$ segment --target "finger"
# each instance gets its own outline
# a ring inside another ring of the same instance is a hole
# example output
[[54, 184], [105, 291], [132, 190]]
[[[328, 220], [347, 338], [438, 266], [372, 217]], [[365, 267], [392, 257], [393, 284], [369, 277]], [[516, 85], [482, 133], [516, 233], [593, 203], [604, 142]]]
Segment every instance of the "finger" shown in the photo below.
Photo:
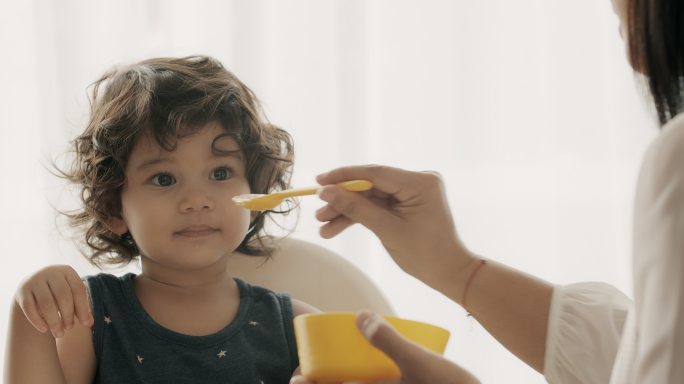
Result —
[[53, 295], [47, 284], [43, 284], [34, 288], [33, 292], [34, 298], [38, 307], [38, 310], [42, 317], [48, 325], [54, 337], [60, 337], [64, 335], [64, 331], [63, 324], [58, 311], [58, 306], [54, 299]]
[[323, 238], [328, 239], [332, 238], [336, 236], [347, 228], [355, 223], [347, 217], [341, 216], [321, 226], [319, 233]]
[[382, 351], [395, 361], [403, 373], [409, 367], [420, 362], [426, 352], [423, 348], [413, 343], [398, 333], [388, 322], [378, 315], [370, 312], [363, 311], [358, 314], [356, 320], [357, 326], [364, 336], [376, 347]]
[[315, 383], [308, 380], [302, 376], [298, 375], [293, 377], [292, 377], [289, 383], [290, 384], [315, 384]]
[[402, 169], [385, 166], [375, 165], [363, 165], [361, 166], [350, 166], [338, 168], [326, 173], [317, 176], [317, 181], [322, 185], [334, 184], [343, 181], [355, 179], [363, 179], [371, 181], [374, 189], [378, 190], [391, 195], [396, 196], [404, 189], [407, 181], [415, 172], [406, 171]]
[[74, 305], [72, 293], [67, 281], [61, 275], [52, 280], [48, 280], [47, 284], [57, 305], [62, 324], [65, 330], [69, 330], [73, 327]]
[[351, 221], [360, 223], [368, 228], [377, 234], [381, 232], [384, 226], [386, 227], [389, 221], [393, 221], [396, 218], [384, 208], [365, 197], [353, 192], [346, 191], [333, 185], [323, 187], [319, 195], [322, 200], [328, 203], [331, 208], [350, 219]]
[[66, 274], [66, 279], [70, 287], [74, 300], [75, 314], [82, 325], [89, 326], [94, 323], [90, 307], [90, 303], [87, 289], [85, 284], [75, 272]]
[[[298, 375], [292, 377], [289, 383], [290, 384], [316, 384], [316, 383], [307, 379], [304, 376]], [[344, 383], [332, 382], [326, 382], [326, 384], [342, 384]]]
[[318, 209], [315, 214], [316, 219], [320, 221], [325, 222], [331, 221], [337, 217], [341, 216], [341, 214], [332, 207], [326, 204], [326, 205]]
[[21, 295], [21, 298], [17, 302], [22, 310], [29, 323], [41, 333], [48, 331], [49, 327], [39, 312], [38, 307], [32, 292], [28, 292]]

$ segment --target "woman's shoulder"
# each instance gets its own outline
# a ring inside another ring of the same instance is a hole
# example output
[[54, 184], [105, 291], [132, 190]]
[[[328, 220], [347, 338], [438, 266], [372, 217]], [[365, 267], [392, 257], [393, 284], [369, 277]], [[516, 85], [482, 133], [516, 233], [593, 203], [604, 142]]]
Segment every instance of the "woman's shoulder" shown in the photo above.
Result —
[[660, 133], [651, 144], [648, 149], [642, 163], [642, 174], [653, 177], [653, 181], [662, 180], [668, 180], [674, 175], [680, 175], [684, 178], [684, 160], [684, 113], [680, 113], [664, 125]]

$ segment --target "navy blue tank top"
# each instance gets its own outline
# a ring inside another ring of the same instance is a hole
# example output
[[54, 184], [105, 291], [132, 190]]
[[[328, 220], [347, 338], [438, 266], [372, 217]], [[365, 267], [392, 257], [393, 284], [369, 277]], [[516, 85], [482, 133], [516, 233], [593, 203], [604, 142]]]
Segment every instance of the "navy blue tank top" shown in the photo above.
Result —
[[154, 321], [144, 309], [135, 294], [133, 287], [133, 279], [135, 275], [131, 273], [121, 277], [105, 274], [85, 278], [89, 289], [95, 322], [93, 326], [93, 341], [98, 364], [94, 383], [196, 383], [287, 384], [298, 363], [292, 318], [293, 314], [291, 300], [287, 294], [281, 294], [235, 279], [240, 291], [239, 309], [233, 321], [219, 332], [205, 336], [193, 336], [181, 334], [165, 328]]

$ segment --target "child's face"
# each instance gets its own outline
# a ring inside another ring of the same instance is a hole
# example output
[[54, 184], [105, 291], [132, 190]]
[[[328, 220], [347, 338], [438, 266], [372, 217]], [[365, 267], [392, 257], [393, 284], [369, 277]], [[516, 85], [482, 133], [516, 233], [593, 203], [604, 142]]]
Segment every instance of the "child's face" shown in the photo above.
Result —
[[[144, 260], [174, 268], [199, 268], [212, 265], [235, 250], [246, 235], [250, 222], [250, 212], [235, 205], [231, 200], [233, 196], [250, 192], [241, 152], [225, 155], [216, 154], [212, 149], [213, 140], [225, 131], [219, 122], [209, 122], [197, 133], [178, 140], [176, 148], [171, 152], [163, 150], [153, 138], [142, 137], [131, 152], [126, 170], [126, 183], [121, 194], [122, 208], [122, 221], [115, 231], [123, 233], [129, 229]], [[223, 137], [213, 145], [223, 151], [241, 149], [231, 137]]]

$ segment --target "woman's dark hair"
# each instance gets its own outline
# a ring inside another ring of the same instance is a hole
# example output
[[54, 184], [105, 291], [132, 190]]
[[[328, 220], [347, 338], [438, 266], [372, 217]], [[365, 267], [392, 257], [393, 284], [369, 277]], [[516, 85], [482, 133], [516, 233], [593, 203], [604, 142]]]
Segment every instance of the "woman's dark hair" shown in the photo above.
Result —
[[[66, 178], [80, 186], [83, 206], [81, 210], [67, 214], [73, 226], [84, 228], [85, 242], [91, 250], [87, 256], [94, 265], [127, 263], [140, 254], [129, 234], [120, 236], [112, 232], [106, 223], [121, 215], [121, 194], [125, 181], [125, 170], [132, 148], [140, 137], [148, 134], [164, 149], [173, 151], [178, 139], [193, 133], [210, 121], [220, 121], [226, 130], [226, 134], [237, 141], [245, 160], [245, 169], [251, 193], [267, 193], [289, 187], [293, 158], [293, 145], [290, 135], [267, 121], [253, 92], [219, 62], [211, 57], [194, 56], [182, 58], [156, 58], [108, 71], [93, 84], [89, 121], [84, 132], [73, 141], [75, 156], [71, 169], [62, 173]], [[288, 213], [287, 211], [262, 213], [253, 218], [249, 231], [236, 251], [251, 255], [269, 255], [272, 249], [264, 242], [266, 235], [263, 231], [266, 217], [272, 213]]]
[[628, 30], [629, 54], [632, 65], [646, 75], [650, 92], [654, 101], [660, 124], [664, 124], [684, 109], [683, 101], [684, 53], [684, 0], [627, 0], [628, 14], [627, 18]]

